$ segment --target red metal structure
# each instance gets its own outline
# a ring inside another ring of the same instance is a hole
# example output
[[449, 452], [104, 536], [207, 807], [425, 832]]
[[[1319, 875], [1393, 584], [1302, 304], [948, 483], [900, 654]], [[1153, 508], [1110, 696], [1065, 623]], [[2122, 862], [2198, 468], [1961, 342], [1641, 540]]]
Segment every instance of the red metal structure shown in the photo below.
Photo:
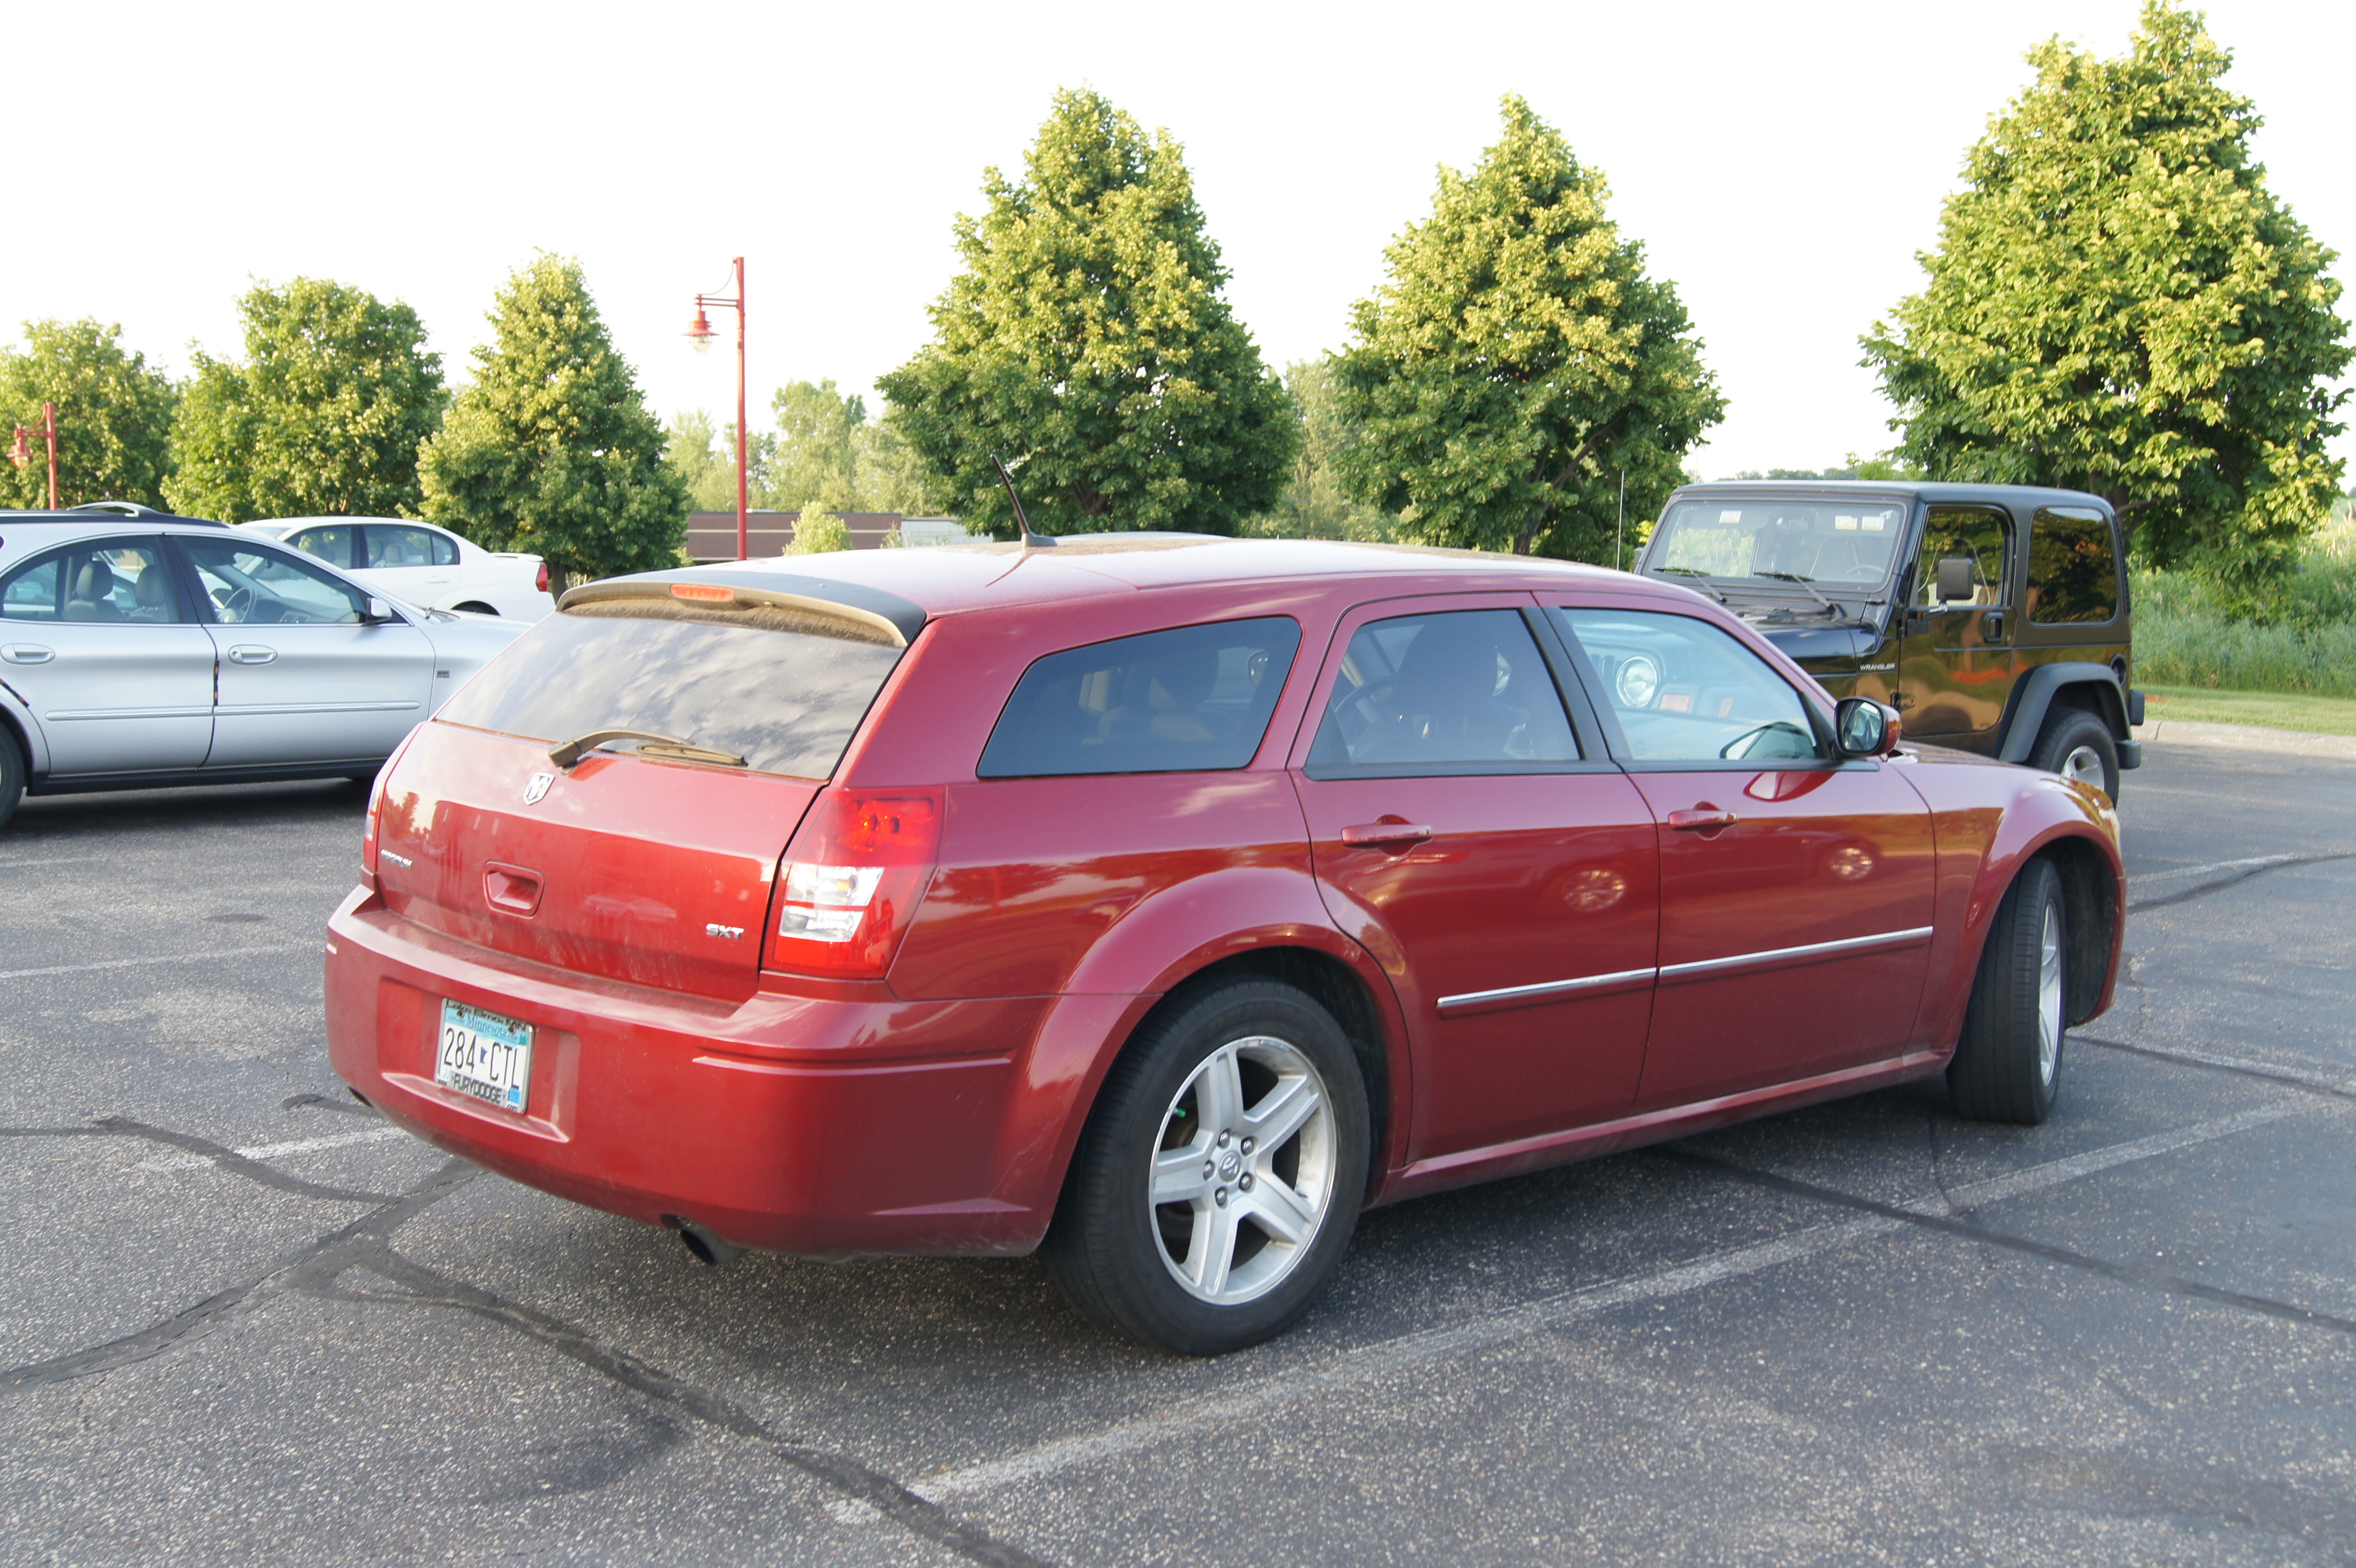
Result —
[[740, 256], [733, 260], [735, 286], [734, 296], [696, 295], [696, 315], [687, 334], [699, 351], [705, 349], [715, 334], [704, 312], [707, 307], [730, 307], [737, 313], [737, 408], [735, 426], [737, 467], [737, 559], [749, 558], [748, 520], [747, 394], [745, 348], [744, 259]]
[[[1039, 1247], [1082, 1309], [1151, 1340], [1200, 1352], [1263, 1339], [1299, 1314], [1365, 1204], [1609, 1153], [1945, 1070], [1965, 1113], [2034, 1122], [2051, 1106], [2064, 1028], [2108, 1006], [2126, 906], [2115, 816], [2097, 790], [1964, 754], [1898, 746], [1891, 711], [1824, 691], [1747, 625], [1685, 588], [1558, 563], [1323, 543], [1114, 537], [841, 555], [819, 580], [783, 562], [695, 568], [594, 584], [478, 676], [379, 777], [359, 887], [331, 918], [326, 1008], [336, 1071], [400, 1126], [512, 1178], [615, 1213], [684, 1230], [693, 1249], [1007, 1254]], [[1286, 1084], [1310, 1084], [1308, 1121], [1286, 1122]], [[521, 1066], [467, 1076], [466, 1053]]]
[[[43, 424], [39, 434], [45, 436], [47, 446], [48, 510], [58, 510], [57, 433], [54, 403], [45, 402], [42, 405]], [[31, 455], [28, 441], [37, 433], [23, 426], [16, 426], [10, 456], [19, 470], [31, 465]]]

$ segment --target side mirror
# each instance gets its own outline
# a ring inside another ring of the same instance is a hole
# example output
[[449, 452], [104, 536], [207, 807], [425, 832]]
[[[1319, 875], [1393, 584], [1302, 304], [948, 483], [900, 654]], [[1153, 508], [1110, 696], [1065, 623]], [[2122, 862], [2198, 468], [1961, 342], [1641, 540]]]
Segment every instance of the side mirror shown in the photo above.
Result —
[[1852, 697], [1840, 700], [1836, 708], [1836, 741], [1841, 754], [1847, 757], [1875, 757], [1890, 756], [1895, 749], [1900, 737], [1900, 719], [1897, 711], [1870, 698]]
[[1947, 557], [1939, 561], [1936, 570], [1935, 590], [1938, 600], [1944, 604], [1971, 601], [1976, 596], [1976, 575], [1974, 564], [1968, 557]]
[[377, 624], [394, 621], [400, 618], [390, 601], [380, 596], [370, 596], [366, 602], [365, 620], [367, 624]]

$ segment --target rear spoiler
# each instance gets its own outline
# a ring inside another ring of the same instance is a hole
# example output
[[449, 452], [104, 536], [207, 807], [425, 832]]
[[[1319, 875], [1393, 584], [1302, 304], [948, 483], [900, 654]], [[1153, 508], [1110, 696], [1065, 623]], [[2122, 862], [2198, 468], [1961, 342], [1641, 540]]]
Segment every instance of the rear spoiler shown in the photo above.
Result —
[[867, 586], [813, 577], [727, 569], [697, 569], [603, 579], [570, 588], [557, 605], [560, 612], [600, 605], [662, 614], [661, 606], [674, 609], [683, 618], [724, 618], [731, 615], [781, 611], [838, 624], [846, 637], [905, 649], [926, 623], [926, 612], [914, 603]]

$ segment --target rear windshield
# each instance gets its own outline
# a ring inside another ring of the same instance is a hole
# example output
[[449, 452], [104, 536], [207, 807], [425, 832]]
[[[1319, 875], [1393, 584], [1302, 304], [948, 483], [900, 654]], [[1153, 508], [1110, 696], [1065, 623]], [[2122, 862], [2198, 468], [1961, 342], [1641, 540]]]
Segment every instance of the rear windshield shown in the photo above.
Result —
[[901, 652], [899, 648], [739, 619], [725, 625], [708, 619], [600, 613], [621, 606], [594, 605], [547, 617], [487, 666], [440, 714], [442, 720], [557, 745], [603, 728], [642, 729], [744, 757], [751, 769], [812, 779], [828, 778]]
[[1300, 628], [1290, 618], [1270, 617], [1177, 628], [1106, 641], [1044, 656], [1028, 668], [992, 732], [976, 772], [980, 779], [1237, 769], [1255, 756], [1300, 642]]

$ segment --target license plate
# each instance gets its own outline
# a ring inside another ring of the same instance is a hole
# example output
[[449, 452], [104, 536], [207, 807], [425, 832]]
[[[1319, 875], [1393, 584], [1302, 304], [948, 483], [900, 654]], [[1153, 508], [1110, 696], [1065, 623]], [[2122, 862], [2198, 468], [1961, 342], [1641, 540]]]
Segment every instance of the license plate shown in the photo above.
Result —
[[514, 1112], [524, 1112], [529, 1091], [533, 1029], [524, 1023], [447, 1000], [444, 1001], [434, 1076], [434, 1082]]

